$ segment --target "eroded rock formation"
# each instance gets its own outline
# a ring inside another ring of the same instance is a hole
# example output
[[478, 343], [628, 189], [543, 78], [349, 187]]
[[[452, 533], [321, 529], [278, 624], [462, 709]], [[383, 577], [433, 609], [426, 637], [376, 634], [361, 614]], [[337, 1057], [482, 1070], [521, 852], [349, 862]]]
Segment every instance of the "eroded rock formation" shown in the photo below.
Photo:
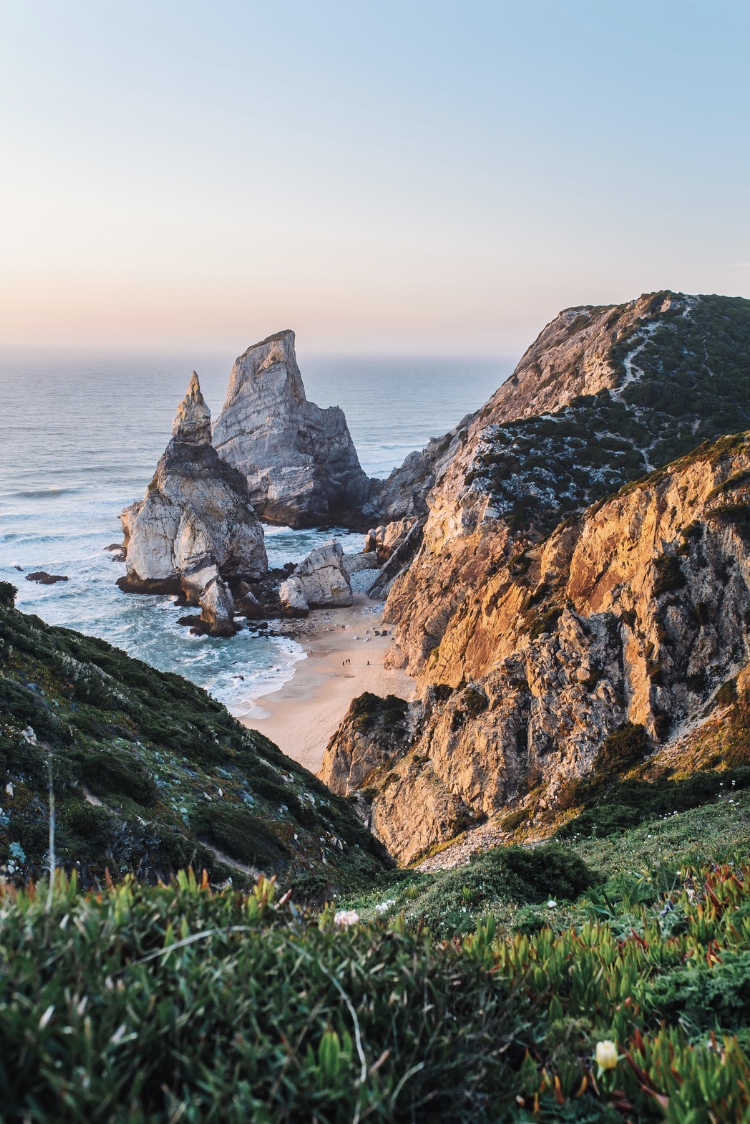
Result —
[[369, 530], [366, 537], [363, 551], [369, 553], [374, 551], [380, 564], [386, 562], [404, 541], [408, 533], [416, 521], [415, 517], [410, 517], [388, 523]]
[[171, 439], [143, 499], [124, 510], [120, 517], [124, 529], [127, 573], [117, 584], [128, 593], [180, 593], [189, 604], [201, 605], [201, 625], [214, 636], [233, 634], [233, 597], [228, 583], [259, 579], [268, 569], [262, 529], [250, 503], [245, 477], [220, 458], [211, 444], [210, 413], [201, 393], [197, 375], [193, 373], [188, 390], [176, 414]]
[[360, 467], [343, 411], [335, 405], [325, 410], [308, 401], [296, 359], [293, 331], [282, 331], [250, 347], [234, 364], [223, 408], [214, 426], [214, 445], [222, 457], [244, 474], [248, 482], [250, 499], [260, 518], [272, 523], [301, 527], [337, 524], [363, 525], [362, 509], [374, 486]]

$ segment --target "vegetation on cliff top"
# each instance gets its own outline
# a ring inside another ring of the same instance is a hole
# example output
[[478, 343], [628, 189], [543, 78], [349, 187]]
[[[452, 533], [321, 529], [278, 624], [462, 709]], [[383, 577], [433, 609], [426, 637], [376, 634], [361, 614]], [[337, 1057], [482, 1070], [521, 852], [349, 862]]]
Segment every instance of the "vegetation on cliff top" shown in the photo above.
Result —
[[[652, 466], [658, 469], [703, 443], [750, 427], [750, 300], [715, 296], [689, 298], [661, 292], [655, 307], [668, 295], [673, 298], [671, 307], [633, 326], [612, 348], [609, 361], [621, 374], [620, 388], [576, 398], [560, 411], [488, 428], [466, 479], [490, 491], [494, 506], [515, 531], [533, 526], [544, 534], [573, 512], [580, 511], [641, 476]], [[639, 374], [628, 382], [625, 362], [630, 359]], [[570, 329], [579, 330], [588, 324], [587, 318]]]
[[230, 878], [241, 885], [253, 880], [259, 870], [300, 880], [310, 873], [319, 889], [381, 870], [385, 853], [343, 801], [261, 735], [245, 728], [203, 690], [176, 675], [161, 673], [104, 642], [53, 626], [13, 609], [13, 587], [5, 583], [0, 590], [0, 871], [17, 879], [39, 876], [48, 861], [49, 779], [51, 769], [56, 809], [56, 857], [69, 870], [76, 868], [83, 885], [102, 880], [106, 867], [116, 876], [130, 871], [152, 882], [190, 864], [207, 871], [213, 881]]

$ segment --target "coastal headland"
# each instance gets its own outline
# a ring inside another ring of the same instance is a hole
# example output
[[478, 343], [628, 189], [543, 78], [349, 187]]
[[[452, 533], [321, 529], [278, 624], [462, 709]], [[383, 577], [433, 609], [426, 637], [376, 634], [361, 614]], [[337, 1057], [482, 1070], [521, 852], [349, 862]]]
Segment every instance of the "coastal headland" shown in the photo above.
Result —
[[392, 641], [381, 625], [383, 603], [372, 601], [363, 593], [355, 593], [353, 606], [346, 608], [313, 610], [307, 619], [280, 623], [279, 629], [294, 637], [303, 647], [307, 656], [295, 665], [293, 677], [280, 688], [260, 697], [253, 712], [240, 720], [248, 727], [257, 730], [275, 742], [283, 752], [315, 773], [320, 767], [327, 743], [341, 722], [352, 700], [366, 691], [383, 696], [390, 694], [409, 700], [414, 696], [414, 680], [406, 672], [384, 668], [384, 656]]

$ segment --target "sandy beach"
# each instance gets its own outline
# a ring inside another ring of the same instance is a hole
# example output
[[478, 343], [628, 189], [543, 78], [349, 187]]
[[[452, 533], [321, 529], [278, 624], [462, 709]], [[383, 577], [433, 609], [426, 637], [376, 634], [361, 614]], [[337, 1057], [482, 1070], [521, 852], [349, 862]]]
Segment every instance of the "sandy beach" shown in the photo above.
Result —
[[415, 681], [403, 671], [384, 669], [382, 660], [393, 639], [390, 635], [374, 635], [381, 631], [382, 603], [372, 601], [363, 594], [355, 594], [355, 602], [351, 608], [313, 610], [306, 620], [289, 622], [289, 632], [304, 647], [307, 657], [296, 664], [293, 678], [279, 689], [259, 698], [255, 713], [242, 719], [245, 725], [261, 732], [277, 744], [284, 752], [315, 773], [319, 769], [327, 743], [354, 698], [366, 691], [381, 695], [394, 694], [406, 699], [413, 695]]

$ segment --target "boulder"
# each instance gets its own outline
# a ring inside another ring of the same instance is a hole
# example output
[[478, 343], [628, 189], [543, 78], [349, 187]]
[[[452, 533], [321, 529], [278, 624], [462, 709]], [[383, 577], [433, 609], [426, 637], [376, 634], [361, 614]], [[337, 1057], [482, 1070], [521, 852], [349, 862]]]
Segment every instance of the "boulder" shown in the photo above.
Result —
[[344, 607], [352, 605], [353, 601], [350, 579], [344, 564], [344, 553], [340, 543], [332, 541], [312, 551], [298, 566], [293, 576], [300, 584], [303, 594], [310, 608], [325, 607]]
[[309, 606], [300, 579], [293, 576], [281, 583], [279, 590], [279, 598], [283, 615], [290, 617], [303, 617], [309, 614]]
[[170, 441], [143, 500], [128, 507], [120, 516], [125, 536], [126, 575], [116, 583], [126, 592], [181, 594], [187, 603], [202, 605], [202, 620], [213, 635], [227, 635], [234, 630], [232, 623], [233, 605], [229, 583], [259, 579], [268, 569], [262, 528], [251, 506], [245, 477], [220, 459], [211, 443], [210, 413], [201, 393], [197, 374], [193, 373], [186, 395], [177, 412]]
[[335, 523], [361, 525], [361, 509], [375, 486], [361, 469], [342, 409], [336, 406], [324, 409], [307, 400], [295, 353], [295, 339], [293, 331], [282, 331], [250, 347], [234, 364], [224, 405], [214, 427], [214, 444], [221, 457], [246, 475], [250, 500], [259, 517], [270, 523], [301, 527]]
[[349, 575], [352, 575], [364, 571], [375, 570], [379, 568], [380, 564], [377, 554], [373, 551], [358, 553], [345, 553], [343, 559], [343, 564]]

